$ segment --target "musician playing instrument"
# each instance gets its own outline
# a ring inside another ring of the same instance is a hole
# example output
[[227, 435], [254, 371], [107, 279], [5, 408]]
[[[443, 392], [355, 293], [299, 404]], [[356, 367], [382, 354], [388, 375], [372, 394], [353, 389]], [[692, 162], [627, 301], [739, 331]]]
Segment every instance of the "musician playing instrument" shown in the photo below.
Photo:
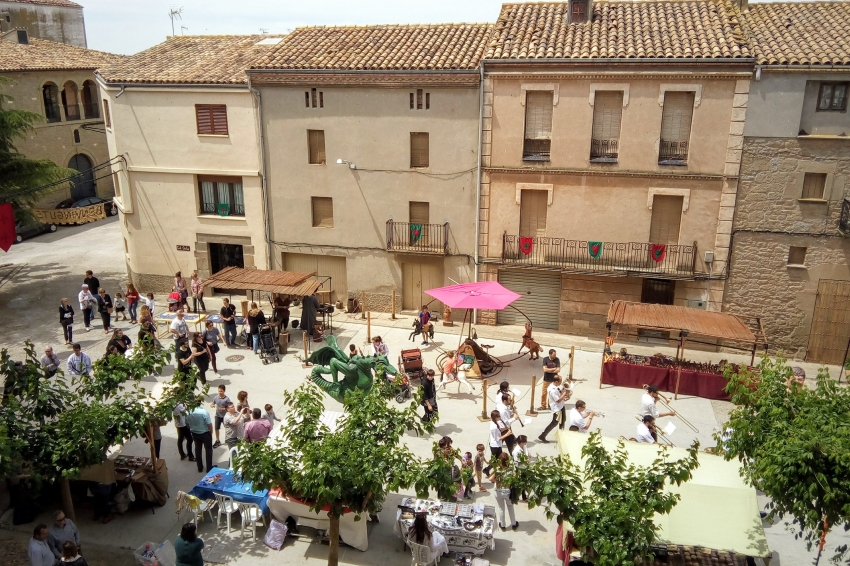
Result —
[[642, 422], [637, 425], [636, 438], [639, 443], [646, 443], [655, 444], [657, 441], [657, 433], [655, 430], [654, 417], [651, 415], [644, 415]]
[[566, 416], [565, 403], [569, 398], [571, 391], [561, 385], [562, 380], [559, 374], [548, 389], [548, 398], [550, 407], [553, 414], [552, 420], [538, 438], [543, 443], [548, 443], [546, 436], [555, 426], [559, 426], [559, 429], [564, 429], [566, 422]]
[[586, 410], [586, 403], [581, 400], [577, 400], [574, 408], [570, 412], [570, 426], [569, 430], [573, 430], [588, 434], [592, 421], [592, 420], [596, 413], [592, 411]]
[[672, 411], [664, 413], [659, 413], [655, 402], [659, 399], [659, 390], [657, 386], [648, 386], [641, 399], [641, 415], [650, 415], [655, 419], [668, 416], [674, 416], [677, 414]]

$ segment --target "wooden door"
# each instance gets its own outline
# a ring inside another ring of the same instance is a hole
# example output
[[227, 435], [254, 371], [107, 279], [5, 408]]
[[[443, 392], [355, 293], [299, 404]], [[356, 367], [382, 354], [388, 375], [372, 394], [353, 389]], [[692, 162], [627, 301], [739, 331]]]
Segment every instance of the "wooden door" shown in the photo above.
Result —
[[531, 190], [523, 189], [521, 193], [520, 223], [519, 234], [522, 237], [545, 237], [546, 233], [548, 200], [548, 192], [539, 190]]
[[653, 201], [649, 242], [655, 244], [669, 244], [673, 245], [678, 244], [681, 222], [683, 203], [684, 196], [654, 195]]
[[424, 304], [429, 304], [429, 309], [433, 312], [442, 313], [443, 305], [440, 301], [433, 301], [433, 298], [424, 291], [444, 286], [442, 263], [402, 263], [402, 309], [419, 311]]
[[806, 361], [828, 364], [841, 364], [850, 338], [850, 281], [821, 279], [819, 282], [808, 347], [806, 357]]

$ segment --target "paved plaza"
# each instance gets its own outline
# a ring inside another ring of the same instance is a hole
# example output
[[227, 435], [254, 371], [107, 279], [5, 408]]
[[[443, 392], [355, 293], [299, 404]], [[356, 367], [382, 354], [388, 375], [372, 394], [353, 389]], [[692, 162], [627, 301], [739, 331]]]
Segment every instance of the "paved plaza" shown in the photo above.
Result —
[[[33, 340], [38, 351], [51, 342], [64, 360], [70, 351], [63, 344], [56, 308], [62, 296], [74, 300], [87, 268], [92, 269], [111, 295], [124, 280], [124, 252], [117, 220], [111, 219], [80, 227], [67, 228], [18, 244], [0, 259], [0, 310], [3, 322], [0, 328], [0, 342], [15, 356], [20, 356], [23, 339]], [[130, 550], [147, 541], [174, 540], [185, 520], [174, 513], [176, 492], [190, 490], [202, 476], [191, 461], [180, 461], [176, 446], [176, 429], [170, 423], [163, 428], [162, 458], [168, 463], [170, 501], [154, 512], [138, 510], [120, 516], [106, 526], [92, 521], [90, 508], [78, 508], [77, 523], [82, 533], [82, 547], [91, 553], [91, 566], [132, 564]], [[554, 347], [565, 365], [570, 346], [576, 347], [574, 375], [578, 380], [569, 410], [577, 399], [585, 400], [589, 409], [605, 411], [605, 418], [594, 419], [593, 428], [610, 437], [634, 437], [640, 390], [599, 386], [602, 343], [563, 335], [536, 332], [535, 336], [545, 350]], [[280, 363], [265, 366], [249, 350], [222, 350], [218, 357], [219, 375], [208, 373], [211, 393], [224, 383], [232, 399], [240, 389], [247, 391], [253, 407], [271, 403], [281, 416], [283, 392], [302, 385], [308, 372], [295, 355], [302, 345], [297, 337]], [[242, 566], [258, 564], [325, 564], [328, 548], [309, 528], [302, 529], [303, 537], [290, 539], [279, 553], [262, 544], [219, 529], [205, 521], [199, 525], [199, 534], [211, 548], [210, 561]], [[423, 438], [407, 435], [404, 442], [420, 457], [430, 457], [432, 442], [447, 434], [461, 451], [475, 451], [475, 444], [487, 443], [488, 425], [477, 420], [483, 409], [481, 382], [473, 379], [474, 393], [458, 392], [458, 384], [452, 384], [438, 394], [441, 420], [434, 434]], [[555, 522], [547, 520], [542, 510], [520, 503], [517, 507], [518, 531], [496, 532], [496, 549], [485, 554], [492, 564], [555, 564]], [[369, 549], [366, 553], [341, 545], [341, 564], [406, 564], [410, 556], [392, 530], [396, 507], [404, 493], [388, 497], [378, 523], [369, 523]], [[402, 314], [394, 321], [386, 313], [372, 317], [371, 335], [381, 335], [390, 348], [390, 361], [395, 361], [401, 348], [422, 347], [425, 365], [432, 368], [440, 350], [457, 347], [459, 326], [447, 327], [438, 322], [436, 337], [429, 348], [408, 340], [411, 316]], [[673, 406], [700, 430], [697, 434], [679, 422], [672, 438], [677, 446], [686, 446], [697, 438], [703, 447], [713, 446], [712, 434], [719, 429], [732, 406], [728, 403], [696, 398], [680, 398]], [[533, 377], [542, 378], [540, 363], [522, 356], [488, 381], [495, 386], [505, 378], [519, 392], [517, 406], [523, 413], [532, 405], [530, 394]], [[812, 555], [779, 524], [766, 527], [769, 544], [775, 555], [774, 565], [796, 566], [811, 562]], [[490, 353], [505, 360], [516, 356], [522, 329], [518, 327], [478, 327], [479, 342], [494, 345]], [[335, 318], [335, 334], [343, 350], [351, 343], [361, 346], [367, 342], [367, 327], [359, 315], [338, 314]], [[536, 439], [551, 418], [547, 412], [513, 428], [516, 434], [527, 434], [532, 455], [555, 456], [557, 444], [540, 444]], [[0, 516], [0, 549], [24, 547], [33, 525], [11, 526], [11, 511]], [[107, 336], [95, 328], [87, 334], [78, 324], [75, 338], [93, 358], [102, 356]], [[124, 454], [145, 456], [150, 451], [141, 439], [133, 439], [123, 449]], [[656, 346], [628, 346], [633, 353], [652, 353], [669, 349]], [[227, 453], [224, 445], [213, 452], [216, 464], [227, 467]], [[494, 494], [475, 491], [475, 501], [494, 505]], [[718, 359], [721, 354], [692, 352], [687, 356], [699, 360]], [[207, 298], [207, 309], [218, 310], [221, 298]], [[326, 396], [326, 409], [341, 410], [340, 404]], [[55, 506], [45, 509], [39, 520], [47, 523]], [[490, 387], [487, 410], [493, 409], [495, 387]], [[801, 364], [812, 377], [818, 369], [812, 364]], [[7, 509], [8, 497], [0, 492], [0, 509]], [[746, 361], [748, 356], [722, 355], [733, 361]], [[831, 534], [827, 549], [834, 547], [840, 536]], [[224, 359], [235, 353], [245, 358], [231, 363]], [[156, 380], [153, 376], [144, 382], [153, 388]], [[14, 566], [21, 560], [10, 552]], [[133, 328], [125, 321], [118, 328]], [[270, 311], [266, 301], [260, 307]]]

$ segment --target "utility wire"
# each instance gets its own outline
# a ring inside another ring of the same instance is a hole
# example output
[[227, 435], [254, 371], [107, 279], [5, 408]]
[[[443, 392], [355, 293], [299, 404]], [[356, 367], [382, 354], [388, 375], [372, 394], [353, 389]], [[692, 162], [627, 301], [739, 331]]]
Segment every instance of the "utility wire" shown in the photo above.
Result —
[[22, 189], [3, 195], [3, 199], [6, 200], [40, 192], [79, 179], [86, 173], [93, 173], [110, 166], [110, 174], [95, 178], [94, 181], [111, 176], [111, 166], [120, 160], [126, 163], [125, 157], [119, 155], [105, 162], [103, 162], [89, 169], [81, 171], [75, 174], [53, 182], [43, 185], [37, 187]]

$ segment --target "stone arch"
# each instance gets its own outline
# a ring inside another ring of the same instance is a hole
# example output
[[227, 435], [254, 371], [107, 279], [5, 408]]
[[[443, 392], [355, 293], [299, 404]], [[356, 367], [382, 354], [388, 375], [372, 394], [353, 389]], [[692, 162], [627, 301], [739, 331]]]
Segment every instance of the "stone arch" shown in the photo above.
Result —
[[48, 122], [58, 122], [62, 120], [62, 117], [59, 102], [59, 90], [56, 84], [52, 82], [47, 82], [42, 85], [42, 99], [44, 106], [44, 113]]
[[64, 84], [61, 93], [61, 98], [66, 120], [70, 121], [74, 120], [78, 120], [82, 117], [80, 115], [79, 94], [77, 84], [73, 81], [68, 80]]

